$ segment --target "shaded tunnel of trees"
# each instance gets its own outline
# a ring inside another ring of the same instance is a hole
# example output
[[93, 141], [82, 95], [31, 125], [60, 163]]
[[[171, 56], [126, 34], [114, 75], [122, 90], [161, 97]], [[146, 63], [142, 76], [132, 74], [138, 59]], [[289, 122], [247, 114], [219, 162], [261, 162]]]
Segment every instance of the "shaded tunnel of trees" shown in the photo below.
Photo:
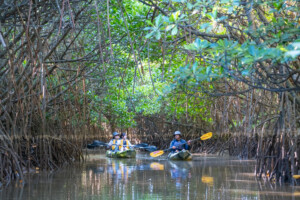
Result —
[[142, 141], [163, 148], [168, 145], [174, 131], [179, 130], [184, 133], [184, 137], [193, 139], [211, 130], [214, 134], [213, 139], [193, 145], [192, 151], [233, 155], [242, 158], [253, 158], [257, 159], [256, 172], [257, 177], [284, 182], [296, 182], [292, 175], [300, 174], [299, 161], [300, 147], [300, 75], [299, 0], [284, 1], [220, 0], [215, 1], [197, 0], [89, 0], [85, 1], [73, 0], [18, 0], [14, 1], [0, 0], [0, 184], [6, 184], [14, 180], [24, 180], [23, 174], [37, 168], [45, 170], [55, 170], [66, 164], [83, 159], [83, 148], [94, 139], [108, 140], [112, 131], [127, 131], [133, 141]]

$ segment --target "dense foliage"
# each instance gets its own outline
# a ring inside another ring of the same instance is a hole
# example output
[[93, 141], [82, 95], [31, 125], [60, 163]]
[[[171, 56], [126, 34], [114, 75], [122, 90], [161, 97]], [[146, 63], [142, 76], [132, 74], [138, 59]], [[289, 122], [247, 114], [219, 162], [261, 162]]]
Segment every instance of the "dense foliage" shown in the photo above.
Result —
[[[240, 146], [254, 138], [253, 148], [261, 162], [257, 172], [261, 174], [270, 167], [279, 178], [284, 174], [290, 174], [287, 168], [280, 169], [276, 163], [286, 166], [292, 165], [298, 139], [300, 100], [300, 74], [299, 1], [273, 0], [215, 0], [112, 0], [66, 1], [26, 0], [24, 1], [0, 1], [0, 133], [1, 137], [0, 146], [4, 149], [10, 149], [9, 153], [1, 150], [1, 160], [11, 160], [15, 162], [2, 162], [1, 169], [9, 168], [13, 170], [1, 171], [2, 179], [16, 176], [16, 163], [29, 168], [33, 165], [45, 168], [55, 168], [65, 162], [80, 158], [79, 154], [69, 151], [73, 158], [69, 159], [55, 154], [58, 142], [52, 142], [62, 138], [80, 141], [76, 146], [82, 146], [91, 138], [98, 134], [109, 134], [113, 131], [129, 129], [136, 133], [147, 134], [169, 135], [176, 127], [196, 134], [198, 130], [213, 131], [220, 135], [234, 132], [236, 137], [245, 132], [247, 138]], [[154, 118], [160, 121], [160, 126], [153, 120], [152, 125], [146, 125], [145, 120]], [[280, 163], [274, 160], [266, 166], [266, 158], [279, 159]], [[262, 135], [268, 130], [272, 135], [265, 140]], [[34, 147], [38, 147], [34, 156], [30, 154]], [[251, 151], [247, 146], [239, 153]], [[68, 144], [68, 148], [72, 149], [72, 144], [62, 140]], [[294, 174], [298, 166], [291, 169]], [[149, 129], [155, 125], [155, 131]], [[280, 170], [286, 172], [279, 175]], [[140, 127], [148, 126], [147, 130]]]

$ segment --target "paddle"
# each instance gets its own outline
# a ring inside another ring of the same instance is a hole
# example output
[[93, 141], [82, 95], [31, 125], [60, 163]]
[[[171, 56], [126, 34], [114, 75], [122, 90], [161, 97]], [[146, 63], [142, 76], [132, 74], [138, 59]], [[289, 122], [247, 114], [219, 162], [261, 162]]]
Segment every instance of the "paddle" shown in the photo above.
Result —
[[[166, 152], [172, 150], [172, 148], [167, 148], [169, 149], [155, 151], [151, 153], [150, 154], [151, 157], [157, 157], [162, 155]], [[211, 138], [212, 136], [212, 132], [209, 132], [205, 134], [200, 137], [190, 141], [191, 142], [193, 142], [199, 140], [206, 140]], [[187, 143], [184, 143], [180, 145], [186, 144]]]
[[295, 179], [299, 179], [300, 177], [300, 175], [293, 175], [294, 180]]
[[146, 150], [151, 152], [157, 150], [157, 147], [152, 145], [150, 146], [146, 143], [142, 143], [134, 145], [134, 148], [137, 148]]
[[146, 147], [150, 146], [146, 143], [142, 143], [134, 145], [136, 147]]
[[[154, 146], [150, 146], [146, 143], [139, 143], [141, 144], [137, 144], [129, 147], [137, 148], [142, 149], [143, 149], [150, 152], [157, 150], [158, 149]], [[96, 147], [107, 146], [108, 146], [108, 143], [102, 142], [103, 141], [94, 140], [92, 144], [88, 144], [87, 147], [91, 149]]]
[[157, 150], [157, 147], [155, 146], [149, 146], [147, 147], [137, 147], [135, 148], [143, 149], [147, 151], [152, 152]]
[[[131, 147], [141, 149], [143, 149], [147, 151], [152, 152], [158, 149], [156, 148], [158, 147], [152, 146], [148, 146], [150, 145], [146, 146], [142, 146], [138, 144], [137, 145], [129, 146]], [[125, 144], [123, 147], [126, 146]]]
[[108, 144], [97, 140], [94, 140], [92, 144], [88, 144], [87, 147], [87, 148], [91, 149], [97, 147], [104, 146], [108, 146]]

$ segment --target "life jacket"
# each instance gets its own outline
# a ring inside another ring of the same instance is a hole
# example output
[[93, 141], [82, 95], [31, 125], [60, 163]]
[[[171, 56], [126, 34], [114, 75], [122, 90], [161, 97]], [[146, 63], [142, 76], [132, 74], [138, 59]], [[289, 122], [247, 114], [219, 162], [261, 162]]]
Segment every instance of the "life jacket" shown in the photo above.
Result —
[[129, 147], [129, 143], [127, 139], [124, 140], [123, 138], [121, 141], [121, 149], [126, 150], [131, 149]]
[[177, 148], [174, 150], [173, 148], [171, 151], [179, 150], [180, 151], [184, 149], [188, 150], [188, 146], [185, 140], [181, 139], [178, 141], [175, 139], [171, 142], [170, 148], [172, 148], [172, 146], [176, 146]]
[[113, 139], [113, 145], [111, 147], [112, 150], [115, 150], [116, 146], [117, 146], [118, 150], [119, 151], [120, 151], [122, 146], [118, 145], [117, 144], [117, 141], [119, 140]]

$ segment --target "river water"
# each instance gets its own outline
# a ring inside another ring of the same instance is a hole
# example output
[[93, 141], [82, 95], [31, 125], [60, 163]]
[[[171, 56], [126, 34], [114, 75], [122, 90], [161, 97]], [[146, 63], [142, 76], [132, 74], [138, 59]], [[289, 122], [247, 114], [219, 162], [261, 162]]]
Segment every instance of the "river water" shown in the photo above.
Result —
[[251, 160], [239, 160], [235, 158], [212, 156], [194, 156], [192, 161], [168, 161], [165, 156], [154, 159], [145, 153], [139, 153], [136, 159], [118, 159], [106, 158], [104, 153], [92, 153], [87, 156], [86, 163], [67, 166], [60, 170], [53, 173], [38, 172], [34, 174], [28, 175], [26, 182], [22, 184], [18, 183], [14, 183], [0, 191], [0, 199], [6, 200], [41, 199], [45, 200], [60, 199], [80, 200], [113, 199], [130, 199], [134, 200], [145, 199], [227, 199], [259, 200], [268, 199], [300, 199], [300, 186], [281, 185], [261, 180], [256, 180], [254, 173], [255, 169], [255, 161]]

